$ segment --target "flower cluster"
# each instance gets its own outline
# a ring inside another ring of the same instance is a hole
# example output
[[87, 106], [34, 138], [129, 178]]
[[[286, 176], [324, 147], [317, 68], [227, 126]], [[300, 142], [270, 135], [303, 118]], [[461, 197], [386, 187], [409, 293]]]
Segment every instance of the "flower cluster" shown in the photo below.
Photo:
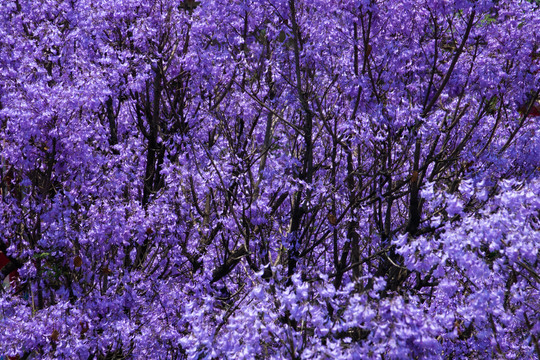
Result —
[[540, 10], [538, 1], [520, 0], [312, 0], [46, 0], [24, 1], [0, 1], [0, 281], [0, 356], [24, 359], [228, 359], [411, 359], [524, 359], [540, 357], [540, 122]]

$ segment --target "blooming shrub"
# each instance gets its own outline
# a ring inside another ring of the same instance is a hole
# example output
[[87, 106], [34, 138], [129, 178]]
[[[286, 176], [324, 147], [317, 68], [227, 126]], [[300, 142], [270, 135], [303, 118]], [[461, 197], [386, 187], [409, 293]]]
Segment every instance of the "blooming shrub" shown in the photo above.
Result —
[[23, 359], [115, 359], [132, 358], [165, 359], [531, 359], [540, 357], [540, 131], [537, 111], [540, 87], [540, 14], [537, 1], [362, 0], [358, 1], [250, 0], [77, 0], [1, 1], [0, 6], [0, 250], [5, 257], [1, 280], [10, 277], [0, 298], [0, 355]]

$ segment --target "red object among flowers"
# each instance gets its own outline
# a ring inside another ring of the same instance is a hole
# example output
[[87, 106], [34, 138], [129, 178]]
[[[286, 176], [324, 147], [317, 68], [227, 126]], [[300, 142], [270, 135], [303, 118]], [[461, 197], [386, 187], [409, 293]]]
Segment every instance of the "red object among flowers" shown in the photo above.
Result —
[[[528, 116], [535, 117], [539, 117], [540, 115], [540, 101], [539, 103], [538, 101], [534, 103], [530, 110], [528, 114]], [[518, 108], [519, 113], [522, 115], [524, 114], [527, 109], [527, 103], [525, 103]]]
[[[14, 288], [16, 286], [16, 282], [18, 279], [18, 273], [16, 269], [9, 274], [8, 278], [10, 286], [10, 288]], [[2, 252], [0, 252], [0, 269], [1, 269], [6, 265], [10, 262], [9, 258]]]

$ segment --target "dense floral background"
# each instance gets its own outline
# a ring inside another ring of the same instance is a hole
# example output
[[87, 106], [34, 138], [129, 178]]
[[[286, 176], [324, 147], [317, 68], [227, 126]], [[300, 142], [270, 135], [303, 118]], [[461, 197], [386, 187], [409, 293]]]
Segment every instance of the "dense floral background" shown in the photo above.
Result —
[[539, 359], [540, 350], [540, 4], [524, 0], [6, 0], [0, 2], [0, 246], [4, 286], [0, 296], [0, 354], [15, 359]]

